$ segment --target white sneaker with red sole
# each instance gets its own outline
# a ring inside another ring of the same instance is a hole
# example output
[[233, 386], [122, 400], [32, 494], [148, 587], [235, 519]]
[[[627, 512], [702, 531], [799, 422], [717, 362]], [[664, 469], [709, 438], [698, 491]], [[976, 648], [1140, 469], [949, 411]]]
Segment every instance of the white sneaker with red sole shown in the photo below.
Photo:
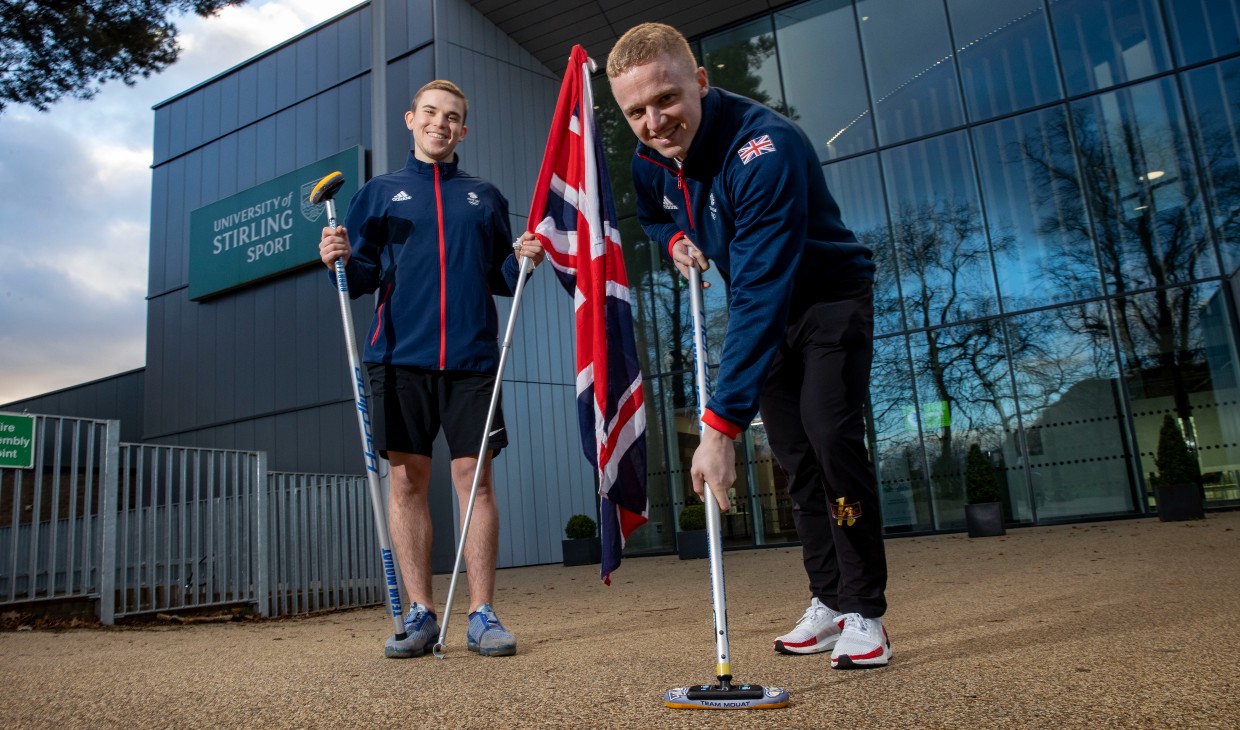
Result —
[[829, 608], [814, 596], [810, 605], [792, 631], [774, 639], [774, 647], [777, 652], [788, 654], [810, 654], [830, 651], [836, 644], [841, 632], [842, 622], [839, 618], [841, 614]]
[[857, 613], [841, 614], [842, 630], [833, 650], [831, 662], [833, 668], [841, 669], [882, 667], [889, 662], [892, 652], [888, 635], [879, 618], [865, 618]]

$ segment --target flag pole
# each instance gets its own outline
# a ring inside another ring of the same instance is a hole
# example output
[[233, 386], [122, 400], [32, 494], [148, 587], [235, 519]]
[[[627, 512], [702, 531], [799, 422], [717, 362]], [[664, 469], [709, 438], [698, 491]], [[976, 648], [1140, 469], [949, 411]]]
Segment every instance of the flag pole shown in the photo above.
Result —
[[[522, 257], [515, 290], [501, 350], [488, 412], [483, 432], [471, 488], [464, 515], [444, 612], [438, 639], [433, 648], [433, 654], [438, 660], [446, 657], [446, 637], [451, 614], [455, 591], [478, 487], [485, 466], [492, 426], [501, 393], [501, 383], [512, 341], [517, 316], [530, 266], [530, 258]], [[519, 242], [513, 242], [514, 252], [519, 249]]]

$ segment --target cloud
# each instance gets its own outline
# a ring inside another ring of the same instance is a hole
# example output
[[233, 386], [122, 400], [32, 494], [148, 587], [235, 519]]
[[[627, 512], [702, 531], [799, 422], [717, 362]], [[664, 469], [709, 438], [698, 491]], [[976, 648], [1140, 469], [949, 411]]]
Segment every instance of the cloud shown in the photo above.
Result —
[[0, 260], [6, 263], [0, 282], [0, 404], [143, 366], [145, 362], [145, 327], [154, 105], [196, 85], [358, 4], [355, 0], [320, 0], [314, 3], [284, 1], [254, 1], [205, 19], [190, 14], [177, 19], [183, 52], [174, 67], [131, 86], [108, 83], [92, 101], [64, 101], [45, 113], [11, 105], [0, 118], [0, 182], [0, 214], [6, 222], [7, 235], [0, 238]]

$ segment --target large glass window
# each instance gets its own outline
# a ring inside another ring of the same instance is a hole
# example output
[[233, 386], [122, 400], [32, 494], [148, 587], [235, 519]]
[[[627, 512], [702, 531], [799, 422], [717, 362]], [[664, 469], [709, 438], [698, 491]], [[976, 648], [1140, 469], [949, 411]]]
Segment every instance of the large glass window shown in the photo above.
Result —
[[859, 18], [878, 135], [881, 144], [891, 144], [960, 125], [963, 121], [958, 82], [943, 4], [936, 2], [908, 2], [904, 0], [858, 0], [856, 7]]
[[1240, 3], [1236, 0], [1166, 0], [1165, 7], [1170, 20], [1178, 57], [1182, 65], [1188, 65], [1240, 51]]
[[973, 129], [989, 235], [995, 259], [999, 288], [1006, 311], [1016, 311], [1101, 295], [1101, 279], [1085, 210], [1080, 197], [1081, 190], [1065, 108], [1057, 106]]
[[1051, 0], [1050, 5], [1055, 35], [1068, 94], [1072, 96], [1106, 88], [1168, 70], [1171, 66], [1158, 0]]
[[784, 102], [779, 71], [780, 64], [776, 52], [776, 47], [771, 18], [766, 17], [722, 33], [706, 37], [700, 42], [703, 61], [710, 83], [731, 92], [745, 96], [786, 114], [788, 109]]
[[874, 360], [872, 369], [870, 422], [873, 459], [878, 477], [884, 525], [888, 532], [919, 532], [933, 529], [929, 482], [926, 477], [925, 458], [920, 439], [922, 422], [930, 429], [937, 429], [943, 418], [942, 408], [934, 405], [918, 408], [905, 336], [876, 339]]
[[1240, 448], [1235, 446], [1240, 433], [1237, 422], [1234, 329], [1226, 310], [1223, 288], [1216, 282], [1196, 286], [1163, 290], [1114, 300], [1113, 307], [1124, 377], [1139, 441], [1142, 466], [1147, 478], [1155, 471], [1154, 456], [1164, 414], [1175, 418], [1191, 448], [1196, 449], [1207, 483], [1234, 487], [1240, 464]]
[[1089, 212], [1105, 281], [1114, 294], [1216, 275], [1219, 270], [1210, 237], [1181, 109], [1172, 79], [1162, 79], [1081, 100], [1070, 105], [1081, 176], [1081, 196]]
[[917, 142], [882, 153], [892, 220], [891, 240], [897, 258], [905, 317], [910, 328], [935, 327], [946, 323], [997, 314], [997, 307], [991, 263], [965, 133], [954, 133]]
[[1240, 60], [1234, 59], [1223, 63], [1207, 66], [1185, 74], [1185, 87], [1188, 94], [1197, 148], [1198, 167], [1203, 177], [1225, 270], [1229, 275], [1240, 266], [1240, 155]]
[[988, 118], [1057, 100], [1061, 94], [1050, 34], [1042, 0], [1008, 0], [1004, 2], [989, 0], [948, 0], [955, 46], [957, 51], [965, 101], [970, 117], [975, 120]]
[[871, 154], [834, 163], [823, 167], [828, 186], [839, 205], [843, 219], [860, 241], [872, 249], [876, 266], [875, 279], [875, 330], [878, 334], [903, 330], [894, 254], [889, 235], [885, 199], [876, 155]]
[[1119, 379], [1104, 305], [1096, 302], [1017, 316], [1007, 320], [1007, 330], [1024, 438], [1005, 444], [1005, 452], [1012, 456], [1010, 463], [1027, 466], [1032, 486], [1032, 504], [1023, 489], [1009, 492], [1012, 516], [1017, 520], [1039, 520], [1130, 512], [1134, 508], [1130, 454]]
[[[1011, 380], [1001, 324], [996, 318], [966, 325], [930, 330], [910, 338], [916, 393], [916, 419], [920, 426], [930, 472], [931, 500], [937, 529], [961, 528], [964, 523], [964, 464], [969, 447], [975, 443], [994, 460], [1001, 457], [1005, 440], [1017, 425], [1012, 396]], [[1009, 472], [1006, 463], [1000, 463], [998, 473], [1002, 481]], [[1008, 491], [1002, 482], [1000, 491]]]
[[808, 133], [823, 161], [872, 149], [875, 139], [861, 60], [854, 9], [850, 0], [816, 0], [775, 13], [776, 34], [789, 115]]

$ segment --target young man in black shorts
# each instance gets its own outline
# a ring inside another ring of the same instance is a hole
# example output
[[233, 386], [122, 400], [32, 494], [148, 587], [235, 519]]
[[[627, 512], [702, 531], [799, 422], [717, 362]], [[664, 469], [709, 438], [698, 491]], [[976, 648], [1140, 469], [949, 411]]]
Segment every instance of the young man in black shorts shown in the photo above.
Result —
[[[391, 464], [389, 524], [409, 603], [404, 641], [386, 640], [385, 655], [400, 658], [422, 655], [437, 640], [439, 629], [432, 593], [432, 528], [427, 497], [434, 439], [442, 426], [450, 449], [452, 478], [460, 505], [468, 502], [498, 363], [498, 317], [491, 294], [511, 296], [517, 282], [519, 255], [540, 263], [544, 253], [536, 238], [527, 232], [514, 245], [506, 201], [494, 186], [459, 169], [455, 149], [466, 136], [467, 101], [457, 85], [439, 79], [421, 87], [404, 119], [414, 144], [404, 169], [369, 180], [352, 199], [342, 227], [323, 229], [319, 255], [330, 271], [337, 257], [344, 260], [351, 297], [378, 291], [378, 306], [362, 354], [371, 384], [372, 427], [376, 448]], [[508, 444], [501, 411], [496, 412], [489, 441], [490, 451], [480, 479], [464, 553], [471, 599], [467, 646], [487, 657], [515, 654], [516, 638], [501, 625], [492, 607], [498, 540], [498, 512], [492, 485], [490, 459]]]

